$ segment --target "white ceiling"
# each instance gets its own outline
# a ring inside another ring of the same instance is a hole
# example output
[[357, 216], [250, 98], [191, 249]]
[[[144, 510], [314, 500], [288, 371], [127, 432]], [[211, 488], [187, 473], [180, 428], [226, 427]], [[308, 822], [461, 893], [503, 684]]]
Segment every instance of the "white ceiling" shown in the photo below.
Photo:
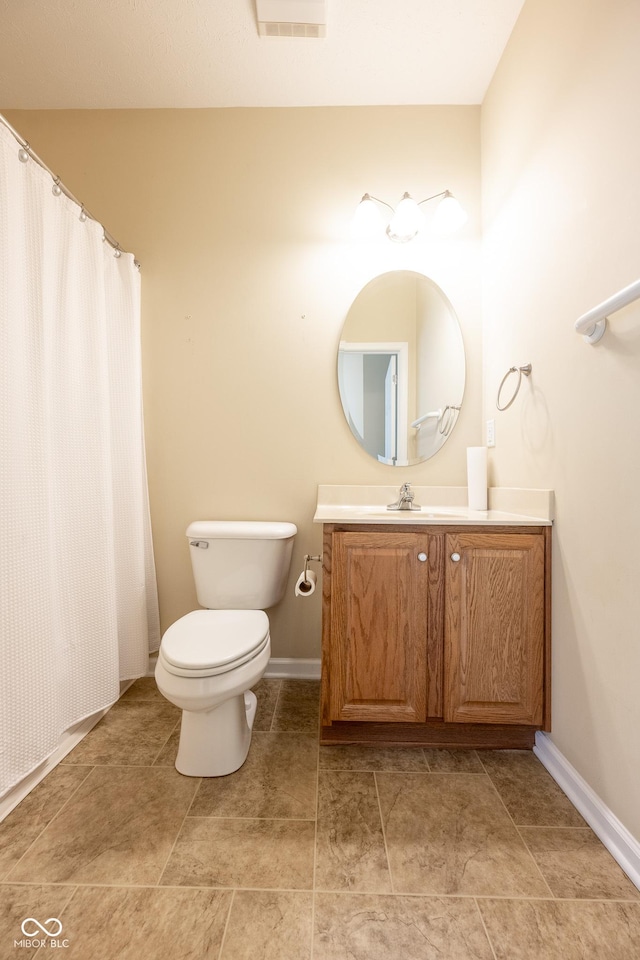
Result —
[[524, 0], [327, 0], [327, 39], [259, 38], [254, 0], [0, 0], [0, 109], [120, 108], [439, 104], [480, 104]]

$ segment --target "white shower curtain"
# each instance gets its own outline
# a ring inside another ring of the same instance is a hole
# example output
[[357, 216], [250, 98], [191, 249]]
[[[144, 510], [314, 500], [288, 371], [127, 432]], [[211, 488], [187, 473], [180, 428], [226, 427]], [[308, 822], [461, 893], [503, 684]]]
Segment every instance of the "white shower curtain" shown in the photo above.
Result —
[[149, 650], [158, 648], [159, 636], [157, 601], [150, 531], [142, 429], [139, 314], [140, 276], [130, 253], [117, 258], [97, 222], [79, 219], [80, 208], [64, 195], [53, 195], [51, 176], [32, 159], [21, 163], [15, 137], [0, 125], [0, 797], [53, 752], [62, 734], [74, 724], [117, 700], [120, 680], [146, 674]]

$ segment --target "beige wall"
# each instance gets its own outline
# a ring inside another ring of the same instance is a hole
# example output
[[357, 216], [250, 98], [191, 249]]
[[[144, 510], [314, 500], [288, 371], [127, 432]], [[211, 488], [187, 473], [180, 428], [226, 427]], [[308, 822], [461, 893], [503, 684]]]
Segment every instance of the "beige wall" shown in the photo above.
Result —
[[[601, 344], [589, 347], [572, 329], [578, 316], [640, 276], [640, 136], [638, 94], [640, 87], [640, 5], [630, 0], [527, 0], [481, 112], [484, 233], [485, 414], [496, 417], [497, 444], [490, 460], [493, 483], [555, 488], [557, 500], [553, 587], [553, 741], [636, 838], [640, 836], [640, 565], [634, 550], [640, 539], [639, 483], [640, 479], [640, 302], [615, 315]], [[495, 412], [496, 387], [509, 365], [532, 362], [534, 372], [511, 409], [502, 414]]]
[[[479, 107], [425, 107], [421, 108], [340, 108], [185, 111], [7, 112], [8, 118], [66, 184], [142, 264], [145, 409], [151, 503], [163, 627], [196, 606], [184, 530], [192, 518], [288, 519], [299, 526], [287, 598], [271, 613], [274, 656], [313, 657], [320, 655], [320, 594], [303, 602], [292, 595], [304, 553], [321, 551], [321, 528], [312, 524], [317, 483], [375, 483], [464, 484], [466, 445], [477, 443], [480, 431], [481, 359], [479, 228]], [[359, 289], [377, 274], [399, 268], [423, 271], [440, 285], [458, 312], [468, 353], [467, 400], [459, 426], [441, 453], [422, 465], [400, 470], [376, 463], [359, 449], [343, 418], [337, 390], [336, 355], [343, 320]], [[386, 241], [364, 245], [351, 242], [348, 224], [356, 203], [366, 190], [393, 203], [407, 189], [419, 199], [450, 187], [470, 213], [470, 222], [456, 240], [398, 245]]]

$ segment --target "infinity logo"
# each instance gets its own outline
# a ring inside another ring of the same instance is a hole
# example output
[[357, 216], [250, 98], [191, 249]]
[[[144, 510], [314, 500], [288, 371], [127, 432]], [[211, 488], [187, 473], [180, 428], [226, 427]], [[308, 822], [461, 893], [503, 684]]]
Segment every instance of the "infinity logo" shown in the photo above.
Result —
[[[62, 924], [58, 918], [48, 918], [43, 925], [34, 918], [26, 918], [21, 925], [22, 933], [29, 938], [35, 937], [39, 931], [46, 936], [54, 938], [59, 936], [62, 931]], [[35, 928], [31, 929], [26, 927], [29, 924], [34, 924]], [[46, 926], [50, 924], [53, 925], [51, 929]]]

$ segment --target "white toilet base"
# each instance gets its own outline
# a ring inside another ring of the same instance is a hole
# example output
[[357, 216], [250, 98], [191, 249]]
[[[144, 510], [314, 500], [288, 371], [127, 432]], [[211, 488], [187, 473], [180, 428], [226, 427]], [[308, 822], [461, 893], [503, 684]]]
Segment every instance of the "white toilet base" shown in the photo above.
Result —
[[256, 696], [250, 691], [264, 674], [270, 658], [270, 641], [266, 642], [255, 657], [225, 672], [204, 677], [179, 675], [169, 672], [165, 663], [161, 646], [155, 672], [156, 681], [160, 693], [183, 711], [179, 748], [175, 766], [181, 774], [194, 777], [218, 777], [232, 773], [241, 767], [247, 757], [257, 705]]
[[179, 748], [175, 764], [177, 771], [184, 775], [195, 777], [218, 777], [233, 773], [241, 767], [246, 760], [251, 740], [251, 733], [257, 706], [257, 698], [251, 690], [223, 702], [208, 712], [194, 712], [183, 710]]

